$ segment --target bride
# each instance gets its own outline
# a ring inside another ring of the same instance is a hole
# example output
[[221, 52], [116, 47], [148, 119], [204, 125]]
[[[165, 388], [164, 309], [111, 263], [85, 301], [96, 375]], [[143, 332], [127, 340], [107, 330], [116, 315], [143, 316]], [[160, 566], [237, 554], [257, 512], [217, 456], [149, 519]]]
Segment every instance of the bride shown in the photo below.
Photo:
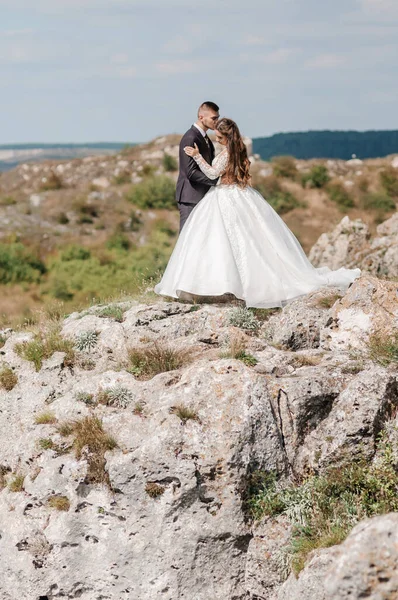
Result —
[[161, 281], [155, 288], [155, 292], [161, 295], [177, 298], [189, 294], [208, 297], [232, 294], [237, 298], [245, 301], [247, 307], [267, 308], [284, 306], [289, 301], [325, 286], [348, 287], [360, 274], [360, 270], [341, 268], [333, 272], [328, 267], [316, 268], [312, 266], [295, 236], [279, 216], [257, 191], [250, 186], [249, 162], [246, 149], [236, 123], [230, 119], [222, 118], [218, 122], [215, 130], [217, 142], [226, 148], [209, 165], [200, 154], [197, 146], [184, 148], [185, 153], [195, 160], [202, 172], [211, 179], [220, 179], [216, 186], [212, 187], [191, 213], [180, 235]]

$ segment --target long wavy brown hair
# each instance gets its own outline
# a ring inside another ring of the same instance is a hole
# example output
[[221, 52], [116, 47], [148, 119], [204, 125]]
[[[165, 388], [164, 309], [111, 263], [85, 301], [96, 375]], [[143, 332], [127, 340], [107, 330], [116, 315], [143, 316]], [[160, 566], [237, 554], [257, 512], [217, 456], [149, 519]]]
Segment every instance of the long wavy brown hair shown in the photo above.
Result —
[[229, 160], [222, 181], [225, 183], [235, 183], [243, 188], [250, 184], [251, 180], [250, 171], [250, 162], [247, 154], [247, 150], [237, 125], [233, 120], [226, 118], [222, 118], [218, 121], [215, 129], [227, 139], [227, 147], [229, 156]]

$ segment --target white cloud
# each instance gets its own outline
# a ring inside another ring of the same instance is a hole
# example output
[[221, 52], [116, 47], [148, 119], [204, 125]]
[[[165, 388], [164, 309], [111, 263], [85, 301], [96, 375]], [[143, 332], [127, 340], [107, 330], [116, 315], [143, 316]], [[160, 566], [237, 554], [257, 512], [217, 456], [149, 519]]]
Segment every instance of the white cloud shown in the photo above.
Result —
[[330, 53], [328, 54], [321, 54], [308, 60], [304, 64], [305, 69], [333, 69], [337, 67], [340, 67], [346, 63], [346, 60], [344, 56], [337, 54]]
[[242, 40], [242, 45], [249, 46], [255, 46], [262, 45], [265, 43], [265, 39], [263, 37], [251, 34], [247, 34]]
[[113, 64], [125, 64], [129, 62], [129, 58], [127, 54], [123, 53], [119, 53], [112, 56], [111, 57], [110, 62]]
[[175, 38], [170, 40], [164, 45], [163, 50], [164, 52], [174, 54], [187, 54], [192, 52], [194, 47], [192, 43], [182, 36], [178, 36]]
[[167, 75], [184, 74], [197, 72], [206, 63], [203, 61], [198, 61], [178, 59], [179, 60], [173, 60], [161, 62], [156, 64], [156, 70], [163, 75]]
[[6, 37], [19, 37], [31, 34], [34, 30], [30, 28], [24, 28], [26, 29], [22, 29], [8, 30], [0, 31], [0, 35], [2, 35]]
[[286, 63], [294, 55], [298, 53], [297, 49], [291, 48], [280, 48], [269, 53], [265, 55], [259, 57], [260, 61], [266, 64], [273, 65], [278, 65]]
[[386, 13], [390, 13], [398, 15], [398, 5], [397, 0], [359, 0], [362, 8], [368, 11], [382, 12]]

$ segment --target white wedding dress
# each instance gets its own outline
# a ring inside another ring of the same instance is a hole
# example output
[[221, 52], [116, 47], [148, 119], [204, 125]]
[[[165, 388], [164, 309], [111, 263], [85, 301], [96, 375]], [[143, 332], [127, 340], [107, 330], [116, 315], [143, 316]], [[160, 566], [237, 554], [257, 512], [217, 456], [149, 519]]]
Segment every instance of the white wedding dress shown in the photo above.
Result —
[[[161, 281], [154, 289], [157, 294], [175, 298], [190, 294], [202, 296], [220, 296], [231, 293], [237, 298], [245, 301], [247, 307], [267, 308], [284, 306], [289, 301], [325, 286], [334, 286], [345, 288], [360, 275], [360, 270], [343, 268], [333, 271], [326, 267], [316, 268], [312, 266], [295, 236], [279, 216], [257, 191], [250, 187], [242, 189], [238, 186], [219, 183], [209, 191], [191, 213], [182, 230]], [[215, 179], [224, 173], [228, 160], [227, 149], [214, 159], [211, 167], [200, 155], [194, 158], [201, 169], [210, 179]]]

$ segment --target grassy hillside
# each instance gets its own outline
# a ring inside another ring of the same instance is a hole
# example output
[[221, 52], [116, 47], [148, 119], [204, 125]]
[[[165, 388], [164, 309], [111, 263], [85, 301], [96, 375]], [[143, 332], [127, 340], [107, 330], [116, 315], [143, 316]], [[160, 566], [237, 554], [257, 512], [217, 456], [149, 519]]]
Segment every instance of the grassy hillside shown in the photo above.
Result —
[[[61, 303], [66, 311], [105, 299], [140, 294], [158, 280], [173, 248], [177, 235], [179, 218], [174, 196], [178, 165], [177, 158], [180, 135], [161, 137], [147, 144], [126, 149], [112, 156], [94, 156], [66, 161], [48, 161], [37, 163], [26, 163], [0, 175], [0, 328], [32, 320], [37, 309], [52, 312]], [[352, 218], [361, 218], [372, 229], [395, 211], [398, 197], [398, 170], [392, 167], [391, 158], [363, 161], [315, 160], [307, 161], [280, 156], [269, 163], [258, 160], [252, 164], [253, 184], [282, 217], [307, 252], [322, 233], [332, 229], [346, 213]]]

